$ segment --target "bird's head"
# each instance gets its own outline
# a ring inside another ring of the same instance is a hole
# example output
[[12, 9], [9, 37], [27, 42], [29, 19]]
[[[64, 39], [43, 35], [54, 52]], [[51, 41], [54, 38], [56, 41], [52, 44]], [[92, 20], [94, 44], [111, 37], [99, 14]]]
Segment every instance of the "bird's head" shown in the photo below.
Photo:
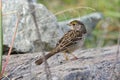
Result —
[[74, 30], [79, 30], [83, 32], [84, 33], [86, 33], [87, 32], [85, 26], [82, 22], [77, 20], [75, 20], [71, 21], [68, 25]]

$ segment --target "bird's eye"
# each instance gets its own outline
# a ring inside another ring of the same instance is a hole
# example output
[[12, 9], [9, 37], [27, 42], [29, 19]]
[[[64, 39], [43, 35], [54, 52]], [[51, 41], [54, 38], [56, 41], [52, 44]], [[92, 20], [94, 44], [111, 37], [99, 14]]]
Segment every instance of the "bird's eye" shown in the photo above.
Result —
[[72, 25], [75, 26], [75, 24]]

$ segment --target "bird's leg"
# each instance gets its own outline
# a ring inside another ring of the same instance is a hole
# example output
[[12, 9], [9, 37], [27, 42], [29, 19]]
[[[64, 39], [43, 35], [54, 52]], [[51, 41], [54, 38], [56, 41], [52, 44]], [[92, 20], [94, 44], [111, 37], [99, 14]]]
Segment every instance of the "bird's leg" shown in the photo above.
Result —
[[79, 58], [77, 57], [72, 53], [71, 54], [74, 58], [71, 60], [77, 60]]
[[64, 52], [64, 56], [67, 62], [69, 59], [67, 55], [66, 52]]

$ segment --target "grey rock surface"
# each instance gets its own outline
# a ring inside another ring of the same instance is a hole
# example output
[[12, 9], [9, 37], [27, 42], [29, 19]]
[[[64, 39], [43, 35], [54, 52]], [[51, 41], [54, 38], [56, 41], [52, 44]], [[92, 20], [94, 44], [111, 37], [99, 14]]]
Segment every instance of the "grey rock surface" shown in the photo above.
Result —
[[[9, 13], [9, 12], [13, 11], [20, 12], [22, 14], [22, 18], [19, 24], [18, 29], [17, 35], [16, 38], [14, 45], [14, 49], [15, 47], [17, 51], [27, 52], [30, 51], [39, 51], [39, 47], [37, 47], [41, 45], [38, 42], [39, 39], [38, 38], [36, 33], [36, 29], [35, 25], [33, 21], [33, 17], [31, 15], [31, 11], [28, 10], [30, 10], [28, 5], [27, 0], [11, 0], [9, 1], [3, 1], [3, 14]], [[49, 11], [47, 9], [44, 5], [40, 4], [35, 4], [34, 2], [35, 7], [37, 23], [39, 24], [39, 29], [41, 33], [41, 38], [43, 42], [44, 43], [45, 43], [49, 44], [50, 48], [51, 46], [55, 46], [56, 40], [57, 42], [56, 37], [59, 36], [60, 36], [60, 31], [58, 26], [56, 17]], [[9, 14], [11, 15], [7, 15], [3, 16], [3, 21], [4, 42], [5, 45], [10, 45], [12, 38], [13, 33], [15, 28], [14, 29], [17, 18], [17, 15], [15, 14]]]
[[[113, 46], [111, 47], [99, 48], [83, 50], [78, 50], [73, 53], [80, 59], [74, 60], [65, 61], [65, 60], [62, 53], [59, 53], [55, 55], [49, 59], [48, 60], [49, 66], [51, 71], [52, 79], [53, 80], [120, 80], [120, 53], [118, 53], [117, 58], [116, 58], [117, 50], [120, 50], [120, 48], [117, 47], [119, 46]], [[36, 59], [38, 59], [37, 55], [41, 55], [41, 53], [35, 53], [33, 54], [25, 54], [11, 55], [11, 60], [10, 58], [9, 63], [6, 70], [7, 75], [9, 79], [18, 80], [46, 80], [46, 75], [44, 69], [44, 64], [37, 66], [34, 63]], [[3, 64], [5, 61], [5, 55], [3, 58]], [[115, 59], [117, 59], [118, 57], [118, 60]], [[72, 58], [71, 56], [70, 58]]]
[[[9, 0], [7, 1], [3, 1], [3, 14], [5, 14], [13, 12], [18, 12], [20, 13], [22, 17], [18, 27], [17, 35], [15, 40], [14, 47], [18, 52], [36, 52], [40, 51], [40, 45], [38, 36], [37, 36], [35, 24], [33, 20], [33, 17], [31, 16], [31, 12], [28, 5], [27, 0]], [[70, 29], [70, 28], [65, 24], [70, 23], [68, 22], [72, 20], [61, 22], [58, 23], [56, 18], [44, 5], [40, 4], [36, 4], [36, 0], [33, 0], [34, 2], [36, 17], [37, 22], [39, 27], [39, 30], [41, 34], [42, 43], [45, 45], [44, 49], [47, 50], [48, 50], [54, 47], [59, 39]], [[4, 41], [4, 45], [10, 46], [10, 45], [12, 38], [13, 33], [14, 33], [16, 21], [17, 19], [17, 14], [13, 14], [15, 13], [11, 14], [5, 15], [3, 17], [3, 23]], [[90, 14], [77, 19], [82, 21], [86, 26], [88, 30], [88, 32], [91, 32], [96, 25], [102, 18], [103, 17], [101, 13], [92, 13], [94, 14]]]

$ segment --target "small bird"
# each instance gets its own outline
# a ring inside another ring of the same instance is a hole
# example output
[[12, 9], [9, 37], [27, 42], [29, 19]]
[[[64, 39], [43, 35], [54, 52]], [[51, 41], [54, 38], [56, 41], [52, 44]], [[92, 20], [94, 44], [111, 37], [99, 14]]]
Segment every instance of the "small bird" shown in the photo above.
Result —
[[[56, 47], [51, 51], [47, 54], [46, 53], [45, 58], [46, 60], [52, 56], [60, 52], [63, 52], [64, 54], [65, 59], [68, 60], [68, 55], [67, 57], [66, 53], [70, 53], [74, 58], [75, 59], [79, 59], [74, 55], [71, 53], [73, 52], [79, 48], [80, 48], [81, 44], [82, 43], [83, 43], [84, 36], [87, 32], [84, 24], [81, 22], [77, 20], [74, 20], [72, 21], [68, 24], [71, 28], [71, 30], [70, 30], [65, 34], [64, 35], [58, 42], [56, 45]], [[36, 65], [39, 65], [43, 63], [43, 57], [41, 58], [36, 61], [35, 62]]]

